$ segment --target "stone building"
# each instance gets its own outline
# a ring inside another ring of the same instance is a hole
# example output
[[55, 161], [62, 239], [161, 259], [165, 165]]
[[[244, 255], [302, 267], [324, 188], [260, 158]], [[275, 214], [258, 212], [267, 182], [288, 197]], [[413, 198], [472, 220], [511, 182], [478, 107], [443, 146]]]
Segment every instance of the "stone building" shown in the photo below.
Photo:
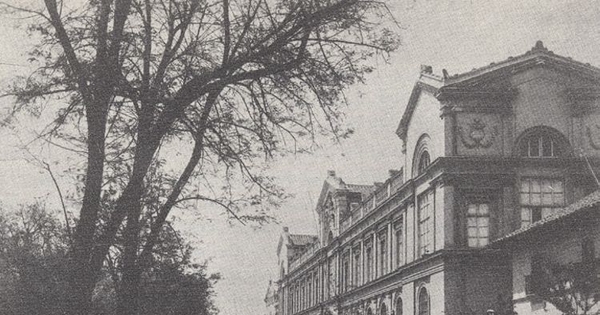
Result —
[[[525, 247], [512, 245], [519, 243], [538, 244], [527, 239], [536, 233], [523, 232], [530, 227], [541, 226], [565, 211], [567, 206], [593, 192], [597, 187], [593, 172], [600, 167], [600, 69], [554, 54], [539, 42], [524, 54], [458, 75], [434, 74], [431, 67], [423, 66], [396, 132], [402, 142], [402, 164], [384, 182], [366, 186], [346, 183], [331, 170], [324, 182], [316, 207], [319, 218], [319, 236], [295, 236], [284, 230], [277, 250], [279, 261], [278, 314], [348, 314], [375, 315], [484, 314], [489, 309], [503, 310], [514, 301], [520, 314], [527, 314], [521, 291], [528, 268], [521, 266], [528, 263]], [[589, 238], [594, 248], [600, 246], [600, 238]], [[555, 250], [567, 250], [567, 245], [556, 245]], [[598, 232], [598, 225], [589, 227]]]

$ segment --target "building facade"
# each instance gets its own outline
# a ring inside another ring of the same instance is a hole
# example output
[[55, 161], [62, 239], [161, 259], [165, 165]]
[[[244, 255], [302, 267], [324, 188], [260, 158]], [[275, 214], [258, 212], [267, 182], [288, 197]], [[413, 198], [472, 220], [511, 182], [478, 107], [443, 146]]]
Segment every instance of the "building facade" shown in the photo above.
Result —
[[384, 182], [371, 185], [355, 185], [346, 183], [331, 170], [328, 174], [316, 206], [319, 217], [319, 236], [293, 236], [285, 229], [278, 246], [278, 314], [400, 315], [405, 314], [484, 314], [487, 309], [502, 310], [512, 303], [516, 283], [513, 247], [495, 245], [517, 231], [553, 217], [567, 206], [597, 189], [593, 171], [598, 171], [600, 164], [600, 69], [554, 54], [539, 42], [525, 54], [464, 73], [450, 76], [444, 69], [441, 76], [434, 74], [431, 67], [423, 66], [396, 132], [402, 142], [402, 164]]

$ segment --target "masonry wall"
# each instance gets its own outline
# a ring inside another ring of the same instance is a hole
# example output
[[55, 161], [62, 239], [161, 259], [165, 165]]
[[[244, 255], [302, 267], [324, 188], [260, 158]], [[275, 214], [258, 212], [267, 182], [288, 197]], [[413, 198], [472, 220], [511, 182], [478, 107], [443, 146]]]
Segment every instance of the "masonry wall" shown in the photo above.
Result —
[[486, 310], [490, 309], [499, 310], [500, 306], [499, 299], [510, 301], [511, 295], [511, 275], [508, 260], [508, 256], [497, 253], [490, 253], [487, 255], [472, 253], [472, 255], [452, 258], [447, 261], [445, 269], [446, 285], [446, 295], [445, 314], [485, 314]]
[[425, 134], [429, 135], [429, 153], [432, 161], [439, 157], [444, 156], [444, 126], [440, 110], [440, 102], [432, 95], [426, 91], [421, 91], [419, 98], [409, 124], [406, 139], [406, 153], [405, 178], [410, 178], [416, 175], [413, 169], [414, 163], [413, 159], [416, 146], [421, 136]]

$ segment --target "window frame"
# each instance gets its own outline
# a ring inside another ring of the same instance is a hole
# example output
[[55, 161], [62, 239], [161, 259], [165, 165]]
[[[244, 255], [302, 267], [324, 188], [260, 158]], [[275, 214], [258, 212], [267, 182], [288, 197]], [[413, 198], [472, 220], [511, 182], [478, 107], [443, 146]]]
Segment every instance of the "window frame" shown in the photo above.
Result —
[[397, 297], [396, 299], [395, 306], [395, 314], [393, 315], [403, 315], [403, 301], [401, 297]]
[[572, 155], [572, 150], [569, 141], [561, 132], [551, 127], [540, 125], [528, 129], [523, 132], [516, 143], [515, 154], [524, 158], [557, 158]]
[[405, 247], [404, 249], [405, 244], [404, 235], [405, 231], [404, 224], [404, 216], [402, 213], [394, 223], [394, 250], [395, 248], [394, 257], [394, 261], [396, 269], [404, 265], [405, 261]]
[[362, 272], [362, 254], [361, 245], [356, 245], [353, 247], [352, 254], [352, 270], [353, 268], [352, 284], [355, 288], [356, 287], [360, 286], [360, 281], [361, 277], [360, 276]]
[[[566, 195], [565, 182], [564, 178], [560, 177], [532, 176], [526, 176], [519, 179], [518, 197], [519, 203], [521, 227], [525, 227], [543, 219], [546, 217], [554, 214], [556, 210], [562, 209], [566, 204]], [[544, 187], [550, 182], [550, 191], [555, 189], [551, 187], [560, 187], [560, 192], [544, 191]], [[545, 197], [550, 195], [551, 202], [545, 202]], [[559, 202], [555, 201], [555, 196], [560, 196]], [[527, 195], [528, 202], [524, 202], [524, 195]], [[528, 182], [526, 191], [524, 184]], [[539, 197], [539, 203], [535, 200]]]
[[[487, 246], [491, 240], [492, 228], [493, 199], [489, 197], [478, 195], [473, 195], [465, 197], [465, 202], [463, 203], [463, 207], [465, 222], [465, 230], [466, 246], [470, 248], [481, 248]], [[487, 228], [487, 236], [484, 238], [479, 235], [480, 229], [483, 227]], [[487, 206], [486, 215], [480, 215], [479, 209], [483, 205]], [[480, 218], [487, 218], [487, 226], [479, 226]], [[473, 238], [470, 232], [473, 227], [477, 229], [477, 235]], [[476, 205], [476, 213], [474, 214], [470, 212], [471, 205]], [[475, 247], [471, 245], [471, 239], [475, 239], [476, 241]], [[476, 222], [475, 226], [470, 224], [471, 219], [475, 219]], [[480, 242], [485, 238], [484, 245]]]
[[364, 271], [364, 279], [363, 283], [367, 283], [373, 280], [374, 254], [372, 236], [368, 238], [370, 239], [365, 240], [364, 245], [364, 258], [365, 262]]
[[[434, 237], [435, 233], [434, 218], [434, 195], [433, 190], [428, 190], [417, 196], [417, 237], [417, 253], [419, 258], [434, 252]], [[427, 207], [424, 207], [423, 199], [427, 199], [426, 203]], [[423, 228], [427, 228], [426, 232]], [[425, 212], [426, 216], [423, 216]]]
[[[417, 314], [420, 315], [430, 315], [431, 313], [430, 300], [430, 296], [426, 287], [424, 286], [423, 286], [419, 288], [417, 295]], [[425, 295], [423, 296], [427, 299], [424, 301], [422, 301], [423, 295], [422, 296], [423, 292]], [[422, 306], [426, 306], [426, 312], [423, 311], [424, 307]]]
[[419, 175], [424, 174], [426, 170], [429, 166], [431, 163], [431, 157], [427, 149], [425, 149], [420, 153], [417, 166], [417, 174]]
[[379, 277], [380, 277], [388, 273], [388, 265], [389, 255], [388, 248], [389, 244], [388, 235], [388, 228], [386, 227], [377, 233], [377, 252], [378, 256], [377, 263], [377, 273]]

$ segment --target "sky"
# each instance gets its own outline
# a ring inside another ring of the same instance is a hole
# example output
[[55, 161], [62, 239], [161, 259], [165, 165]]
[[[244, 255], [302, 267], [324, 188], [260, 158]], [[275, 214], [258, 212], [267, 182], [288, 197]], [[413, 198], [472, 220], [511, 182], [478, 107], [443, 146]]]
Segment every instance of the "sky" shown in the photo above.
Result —
[[[281, 158], [269, 164], [269, 173], [278, 178], [278, 183], [294, 196], [273, 213], [279, 222], [257, 228], [228, 222], [221, 213], [208, 213], [199, 218], [178, 219], [177, 224], [195, 244], [197, 259], [209, 261], [209, 271], [221, 273], [223, 279], [216, 286], [216, 304], [223, 315], [246, 314], [265, 314], [264, 300], [269, 279], [276, 277], [276, 247], [283, 226], [288, 226], [291, 233], [316, 233], [315, 204], [328, 170], [334, 170], [346, 183], [367, 184], [386, 180], [389, 170], [402, 168], [401, 142], [394, 133], [422, 64], [431, 65], [437, 74], [446, 68], [450, 75], [463, 72], [524, 53], [533, 47], [537, 40], [542, 40], [547, 48], [561, 55], [600, 67], [600, 5], [588, 0], [557, 1], [513, 0], [395, 0], [389, 2], [391, 10], [402, 27], [397, 30], [402, 36], [402, 45], [391, 57], [389, 64], [375, 59], [376, 69], [368, 78], [366, 84], [354, 86], [348, 91], [350, 105], [346, 108], [347, 124], [355, 129], [355, 135], [339, 144], [321, 143], [322, 148], [310, 154]], [[26, 162], [17, 147], [18, 135], [5, 130], [0, 131], [0, 202], [7, 204], [26, 202], [33, 197], [45, 197], [56, 202], [56, 195], [49, 176]], [[30, 43], [21, 31], [11, 28], [15, 20], [4, 19], [0, 23], [0, 89], [4, 88], [15, 74], [24, 73], [26, 61], [25, 51]], [[0, 102], [0, 111], [11, 104]]]

